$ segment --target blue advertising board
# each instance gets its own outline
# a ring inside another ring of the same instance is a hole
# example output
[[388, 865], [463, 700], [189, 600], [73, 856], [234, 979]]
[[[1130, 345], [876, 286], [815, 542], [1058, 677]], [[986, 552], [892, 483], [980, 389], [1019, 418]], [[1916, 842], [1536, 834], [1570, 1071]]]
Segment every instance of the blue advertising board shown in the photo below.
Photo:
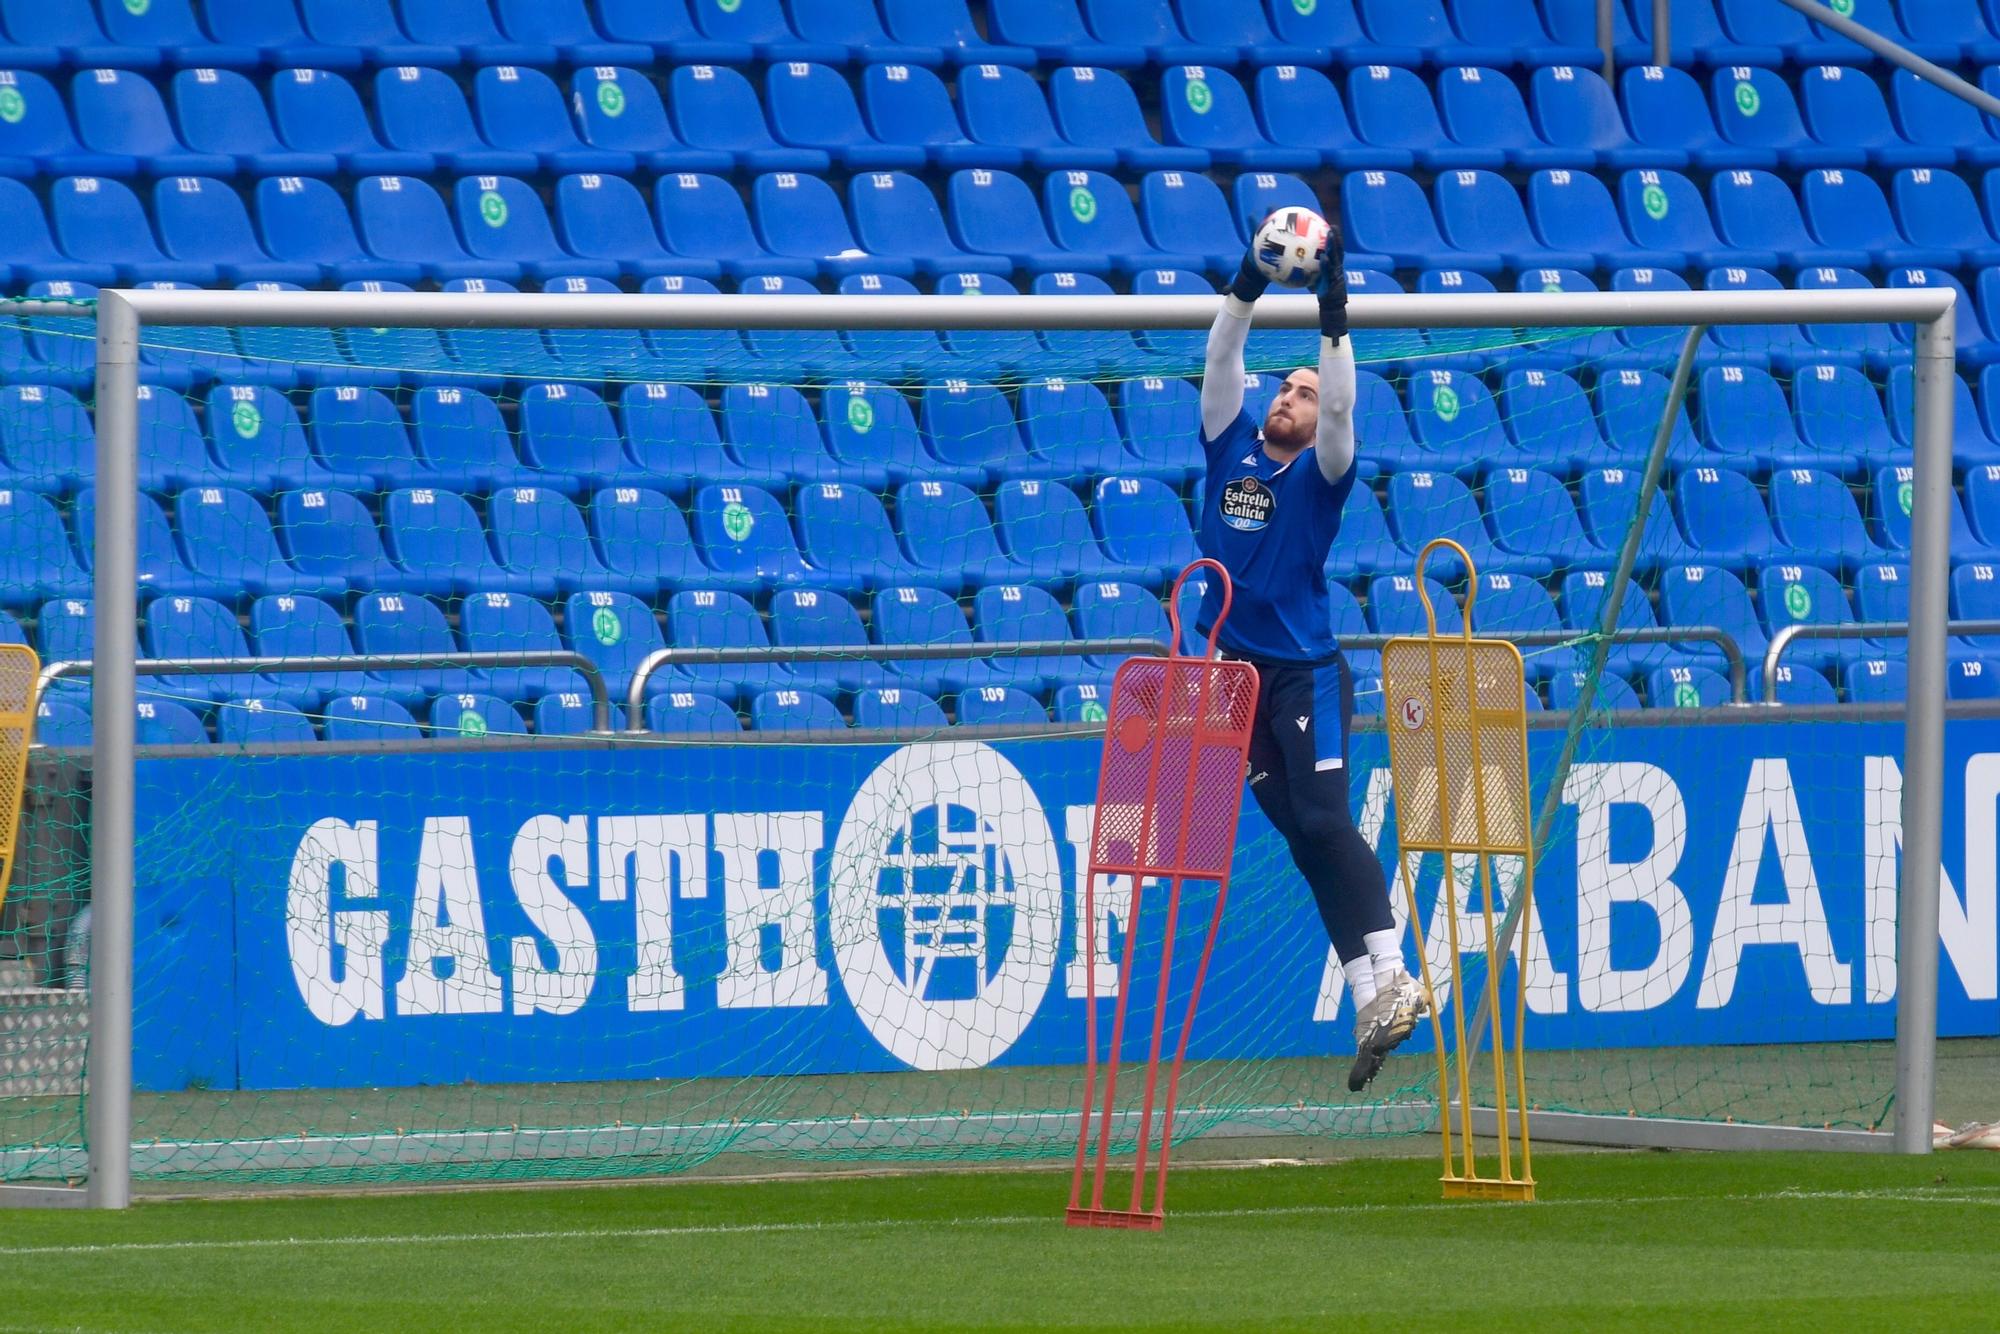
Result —
[[[137, 1083], [144, 1089], [321, 1087], [841, 1073], [1070, 1063], [1083, 1053], [1086, 961], [1079, 957], [1079, 865], [1087, 856], [1098, 743], [1087, 739], [944, 741], [909, 745], [726, 745], [149, 758], [138, 763]], [[1885, 1038], [1893, 1030], [1901, 726], [1804, 722], [1619, 728], [1592, 734], [1565, 788], [1560, 825], [1537, 866], [1528, 987], [1529, 1043], [1546, 1049]], [[1350, 1018], [1316, 913], [1277, 836], [1252, 805], [1245, 810], [1228, 904], [1191, 1052], [1249, 1060], [1346, 1051]], [[1998, 1033], [1995, 814], [2000, 797], [2000, 723], [1954, 720], [1947, 733], [1940, 1032]], [[1389, 866], [1396, 842], [1382, 735], [1355, 737], [1353, 796], [1362, 830]], [[1114, 989], [1129, 885], [1099, 891], [1099, 994]], [[1445, 962], [1435, 858], [1413, 877], [1436, 964]], [[1561, 734], [1531, 736], [1534, 772], [1551, 767]], [[1197, 888], [1183, 911], [1182, 936], [1198, 931], [1210, 900]], [[1501, 866], [1496, 907], [1518, 892], [1518, 870]], [[1460, 939], [1480, 945], [1476, 890]]]

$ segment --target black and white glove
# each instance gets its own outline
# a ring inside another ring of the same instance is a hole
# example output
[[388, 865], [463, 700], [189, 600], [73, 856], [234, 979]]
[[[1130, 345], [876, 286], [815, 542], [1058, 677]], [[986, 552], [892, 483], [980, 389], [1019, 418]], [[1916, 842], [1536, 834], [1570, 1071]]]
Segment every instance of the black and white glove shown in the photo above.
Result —
[[1347, 289], [1344, 243], [1338, 221], [1329, 217], [1329, 233], [1315, 289], [1318, 298], [1320, 330], [1323, 336], [1336, 342], [1348, 334]]
[[1227, 289], [1229, 295], [1247, 304], [1253, 304], [1268, 288], [1270, 281], [1257, 266], [1253, 251], [1246, 251], [1238, 271]]

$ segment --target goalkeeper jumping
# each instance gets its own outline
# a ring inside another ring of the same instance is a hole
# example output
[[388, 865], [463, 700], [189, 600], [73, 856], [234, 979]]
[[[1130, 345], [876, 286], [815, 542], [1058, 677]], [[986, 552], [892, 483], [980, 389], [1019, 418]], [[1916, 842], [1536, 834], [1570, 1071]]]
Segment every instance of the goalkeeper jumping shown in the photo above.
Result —
[[[1262, 810], [1283, 837], [1313, 897], [1355, 1003], [1357, 1055], [1349, 1077], [1349, 1091], [1361, 1090], [1429, 1008], [1426, 994], [1405, 968], [1382, 867], [1350, 816], [1346, 752], [1354, 701], [1354, 679], [1331, 631], [1325, 561], [1339, 531], [1343, 504], [1356, 482], [1355, 367], [1347, 326], [1344, 250], [1337, 224], [1330, 226], [1316, 286], [1320, 313], [1319, 366], [1292, 371], [1260, 424], [1244, 410], [1244, 351], [1254, 303], [1270, 284], [1253, 251], [1246, 255], [1208, 336], [1201, 406], [1207, 489], [1198, 529], [1200, 550], [1229, 570], [1235, 599], [1217, 641], [1222, 656], [1255, 664], [1262, 684], [1248, 756], [1249, 785]], [[1197, 622], [1205, 636], [1221, 610], [1218, 580], [1208, 588]]]

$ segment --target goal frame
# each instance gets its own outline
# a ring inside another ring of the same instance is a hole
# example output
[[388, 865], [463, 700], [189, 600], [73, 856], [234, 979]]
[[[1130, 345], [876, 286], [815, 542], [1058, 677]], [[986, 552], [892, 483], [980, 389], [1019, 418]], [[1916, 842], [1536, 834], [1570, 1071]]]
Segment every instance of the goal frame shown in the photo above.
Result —
[[[0, 1203], [124, 1208], [131, 1201], [136, 594], [138, 396], [140, 347], [147, 329], [173, 326], [692, 330], [1205, 330], [1216, 315], [1215, 296], [1022, 296], [978, 303], [945, 296], [817, 296], [264, 292], [112, 289], [88, 303], [9, 302], [16, 315], [96, 320], [96, 370], [93, 769], [91, 989], [86, 1087], [87, 1179], [83, 1189], [0, 1185]], [[1668, 422], [1679, 409], [1701, 329], [1715, 325], [1913, 323], [1916, 387], [1908, 664], [1899, 896], [1894, 1130], [1884, 1147], [1909, 1155], [1931, 1151], [1937, 1015], [1939, 904], [1956, 293], [1949, 288], [1738, 292], [1422, 294], [1356, 297], [1348, 307], [1353, 330], [1464, 328], [1600, 329], [1627, 326], [1691, 326], [1666, 409]], [[1284, 294], [1257, 303], [1254, 326], [1281, 331], [1317, 328], [1317, 305], [1309, 296]], [[1642, 1119], [1565, 1117], [1606, 1123], [1586, 1128], [1596, 1143], [1657, 1144], [1668, 1127]], [[1700, 1134], [1674, 1141], [1709, 1147], [1799, 1145], [1802, 1132], [1773, 1127], [1769, 1138], [1704, 1124]], [[1649, 505], [1667, 435], [1661, 430], [1640, 504]]]

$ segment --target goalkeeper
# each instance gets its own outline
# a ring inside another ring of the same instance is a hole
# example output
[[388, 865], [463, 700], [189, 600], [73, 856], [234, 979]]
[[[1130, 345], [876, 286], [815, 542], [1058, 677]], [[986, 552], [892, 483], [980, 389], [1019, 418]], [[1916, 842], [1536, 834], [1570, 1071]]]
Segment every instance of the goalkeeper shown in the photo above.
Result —
[[[1227, 568], [1234, 586], [1234, 601], [1217, 643], [1224, 657], [1254, 663], [1262, 681], [1248, 759], [1250, 790], [1288, 847], [1311, 892], [1355, 1002], [1357, 1055], [1349, 1077], [1350, 1092], [1361, 1090], [1427, 1011], [1427, 997], [1405, 968], [1381, 864], [1356, 827], [1350, 811], [1346, 751], [1354, 700], [1354, 680], [1331, 632], [1325, 560], [1340, 528], [1342, 508], [1356, 482], [1355, 365], [1347, 329], [1344, 251], [1336, 223], [1330, 229], [1317, 284], [1320, 313], [1319, 365], [1292, 371], [1260, 424], [1244, 410], [1244, 352], [1253, 305], [1270, 281], [1247, 254], [1208, 336], [1201, 409], [1207, 480], [1198, 534], [1201, 551]], [[1205, 635], [1220, 612], [1221, 584], [1208, 587], [1197, 622]]]

